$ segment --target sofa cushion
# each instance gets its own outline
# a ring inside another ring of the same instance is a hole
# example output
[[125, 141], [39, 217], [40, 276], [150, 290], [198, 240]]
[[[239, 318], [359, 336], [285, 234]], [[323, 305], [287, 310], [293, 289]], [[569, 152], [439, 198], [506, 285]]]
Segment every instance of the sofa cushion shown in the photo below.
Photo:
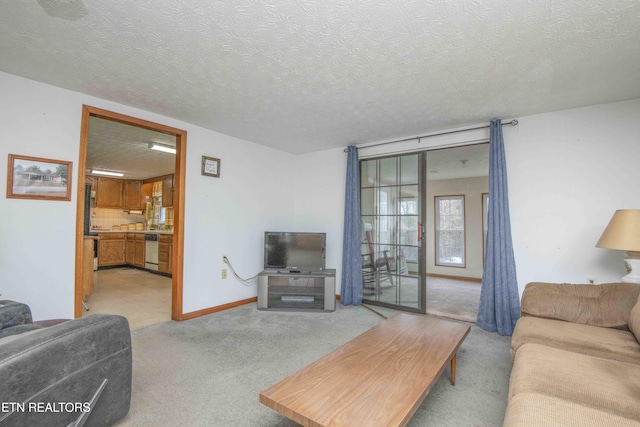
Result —
[[4, 345], [14, 340], [23, 338], [35, 332], [39, 332], [38, 331], [43, 328], [35, 328], [33, 329], [28, 331], [10, 335], [2, 336], [0, 336], [0, 346]]
[[511, 341], [511, 354], [513, 358], [519, 348], [526, 343], [537, 343], [552, 347], [589, 355], [630, 363], [640, 364], [640, 344], [631, 332], [617, 329], [596, 327], [557, 320], [528, 317], [522, 317], [517, 322]]
[[640, 295], [636, 304], [631, 311], [628, 323], [629, 330], [633, 333], [636, 338], [636, 340], [640, 342]]
[[505, 427], [547, 427], [551, 426], [558, 427], [639, 427], [640, 423], [634, 420], [617, 415], [578, 403], [547, 395], [532, 393], [522, 393], [515, 396], [509, 401], [503, 425]]
[[21, 334], [27, 332], [34, 330], [43, 328], [43, 326], [37, 324], [29, 323], [27, 324], [21, 324], [5, 328], [0, 330], [0, 338], [8, 337], [9, 336]]
[[611, 327], [627, 329], [629, 313], [634, 305], [640, 292], [640, 285], [628, 283], [611, 283], [599, 285], [541, 283], [535, 282], [527, 284], [522, 297], [521, 310], [522, 316], [531, 316], [561, 320], [601, 327]]
[[532, 393], [543, 394], [583, 404], [590, 407], [640, 421], [640, 365], [611, 360], [580, 354], [536, 344], [528, 343], [519, 348], [512, 370], [509, 391], [509, 398], [522, 393]]

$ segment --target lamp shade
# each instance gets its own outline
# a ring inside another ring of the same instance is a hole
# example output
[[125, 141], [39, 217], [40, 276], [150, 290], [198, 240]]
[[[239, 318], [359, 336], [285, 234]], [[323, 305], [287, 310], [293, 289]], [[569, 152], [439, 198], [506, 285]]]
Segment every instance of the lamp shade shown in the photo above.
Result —
[[640, 209], [631, 209], [627, 210], [617, 210], [610, 221], [595, 247], [636, 252], [640, 252]]

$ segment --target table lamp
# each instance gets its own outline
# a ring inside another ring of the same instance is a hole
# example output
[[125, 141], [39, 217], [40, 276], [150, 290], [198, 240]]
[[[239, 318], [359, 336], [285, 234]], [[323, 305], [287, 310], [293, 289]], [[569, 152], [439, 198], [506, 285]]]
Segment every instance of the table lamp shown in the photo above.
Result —
[[622, 278], [622, 282], [629, 283], [636, 283], [640, 284], [640, 209], [630, 209], [626, 210], [617, 210], [610, 221], [596, 245], [596, 247], [627, 251], [627, 258], [624, 260], [626, 264], [628, 274]]

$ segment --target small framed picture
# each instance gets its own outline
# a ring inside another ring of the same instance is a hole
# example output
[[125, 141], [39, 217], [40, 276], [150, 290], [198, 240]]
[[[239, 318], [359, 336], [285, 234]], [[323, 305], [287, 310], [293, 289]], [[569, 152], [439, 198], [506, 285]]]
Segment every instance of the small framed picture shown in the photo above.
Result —
[[72, 162], [33, 157], [8, 154], [7, 198], [37, 199], [71, 201], [71, 194]]
[[220, 159], [206, 156], [202, 156], [202, 163], [201, 174], [207, 176], [220, 177]]

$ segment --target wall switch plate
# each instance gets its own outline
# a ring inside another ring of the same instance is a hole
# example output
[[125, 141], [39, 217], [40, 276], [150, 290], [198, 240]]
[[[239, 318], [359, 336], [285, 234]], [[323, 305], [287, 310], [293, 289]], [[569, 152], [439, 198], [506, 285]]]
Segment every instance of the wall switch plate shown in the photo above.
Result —
[[221, 274], [222, 279], [226, 279], [227, 277], [227, 269], [222, 269]]

